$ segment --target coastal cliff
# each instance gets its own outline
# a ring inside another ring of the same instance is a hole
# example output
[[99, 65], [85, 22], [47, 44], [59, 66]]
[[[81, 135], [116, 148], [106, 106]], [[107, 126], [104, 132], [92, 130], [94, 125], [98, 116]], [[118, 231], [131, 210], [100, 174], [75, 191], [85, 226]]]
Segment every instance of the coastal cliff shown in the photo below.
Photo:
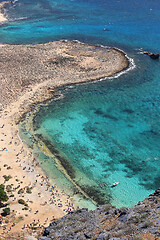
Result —
[[133, 207], [129, 208], [121, 207], [123, 208], [116, 208], [110, 205], [105, 205], [100, 207], [93, 211], [88, 211], [87, 209], [83, 209], [71, 212], [62, 218], [55, 221], [50, 224], [45, 230], [43, 236], [39, 240], [71, 239], [79, 239], [83, 240], [87, 239], [98, 240], [114, 240], [123, 239], [142, 240], [140, 239], [156, 240], [160, 239], [160, 189], [157, 189], [154, 193], [150, 195], [145, 199]]

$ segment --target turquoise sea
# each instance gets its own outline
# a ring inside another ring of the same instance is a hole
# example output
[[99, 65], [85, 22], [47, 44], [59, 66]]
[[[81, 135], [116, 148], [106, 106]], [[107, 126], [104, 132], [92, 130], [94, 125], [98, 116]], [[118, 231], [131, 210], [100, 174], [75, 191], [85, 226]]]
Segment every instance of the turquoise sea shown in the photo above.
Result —
[[[118, 77], [90, 84], [76, 85], [69, 86], [58, 89], [63, 98], [53, 100], [38, 107], [33, 116], [28, 114], [27, 119], [21, 124], [20, 131], [21, 137], [28, 145], [32, 146], [35, 157], [49, 177], [68, 193], [70, 193], [79, 205], [94, 208], [92, 200], [99, 204], [110, 203], [118, 207], [123, 206], [132, 206], [142, 200], [155, 190], [160, 187], [160, 60], [153, 60], [141, 53], [140, 49], [155, 53], [160, 53], [160, 2], [156, 0], [120, 0], [116, 1], [102, 0], [78, 0], [65, 0], [61, 1], [45, 0], [20, 0], [9, 4], [5, 12], [10, 20], [0, 25], [0, 43], [23, 44], [28, 43], [32, 44], [63, 39], [76, 39], [83, 42], [115, 47], [119, 48], [126, 52], [129, 57], [133, 59], [136, 67], [132, 70]], [[80, 196], [80, 190], [87, 194], [91, 201]], [[46, 149], [37, 143], [44, 143], [52, 153], [47, 154]], [[113, 182], [120, 182], [116, 187], [112, 187]]]

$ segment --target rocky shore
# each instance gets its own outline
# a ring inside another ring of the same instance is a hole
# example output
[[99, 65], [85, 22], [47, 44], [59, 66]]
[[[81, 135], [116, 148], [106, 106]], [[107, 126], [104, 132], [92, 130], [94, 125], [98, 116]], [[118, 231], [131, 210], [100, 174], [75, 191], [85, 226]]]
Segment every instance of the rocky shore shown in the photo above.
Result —
[[55, 239], [64, 240], [78, 239], [83, 240], [89, 239], [96, 240], [129, 240], [156, 240], [160, 239], [160, 188], [148, 197], [131, 208], [125, 208], [125, 207], [117, 209], [110, 205], [105, 205], [93, 211], [88, 211], [87, 209], [83, 209], [76, 211], [71, 212], [67, 215], [62, 218], [55, 221], [50, 224], [45, 230], [42, 237], [38, 240], [57, 240]]
[[59, 41], [55, 42], [50, 42], [45, 44], [29, 45], [0, 45], [0, 52], [1, 56], [0, 61], [1, 76], [0, 74], [0, 92], [1, 90], [0, 102], [1, 106], [6, 105], [16, 100], [18, 96], [22, 96], [24, 92], [32, 90], [32, 87], [39, 83], [45, 83], [45, 85], [54, 87], [67, 84], [91, 81], [113, 75], [124, 70], [129, 66], [129, 62], [124, 53], [118, 50], [110, 48], [105, 48], [98, 46], [79, 43], [75, 41]]

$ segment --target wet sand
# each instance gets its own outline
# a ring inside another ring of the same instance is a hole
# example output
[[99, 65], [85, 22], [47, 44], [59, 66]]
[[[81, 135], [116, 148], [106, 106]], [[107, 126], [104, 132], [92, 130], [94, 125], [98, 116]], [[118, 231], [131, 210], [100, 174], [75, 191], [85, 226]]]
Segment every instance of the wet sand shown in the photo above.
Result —
[[[9, 239], [13, 239], [18, 233], [22, 233], [20, 237], [15, 239], [24, 239], [22, 234], [29, 235], [29, 239], [35, 239], [44, 227], [49, 224], [52, 220], [63, 216], [68, 212], [77, 208], [72, 202], [72, 198], [59, 189], [45, 176], [41, 169], [36, 166], [36, 162], [31, 152], [20, 139], [18, 133], [18, 123], [25, 113], [32, 110], [33, 105], [59, 95], [59, 91], [55, 87], [64, 85], [89, 81], [94, 81], [98, 79], [113, 75], [128, 68], [129, 64], [128, 60], [123, 53], [115, 49], [103, 48], [98, 46], [83, 44], [73, 41], [58, 41], [44, 44], [30, 45], [0, 45], [1, 58], [0, 65], [1, 72], [0, 79], [0, 169], [0, 183], [5, 185], [6, 189], [10, 189], [8, 192], [9, 199], [8, 201], [11, 212], [9, 216], [2, 219], [0, 230], [0, 239], [5, 239], [4, 236]], [[28, 205], [25, 209], [23, 205], [18, 203], [18, 199], [23, 199]], [[4, 176], [12, 176], [8, 181], [5, 181]]]

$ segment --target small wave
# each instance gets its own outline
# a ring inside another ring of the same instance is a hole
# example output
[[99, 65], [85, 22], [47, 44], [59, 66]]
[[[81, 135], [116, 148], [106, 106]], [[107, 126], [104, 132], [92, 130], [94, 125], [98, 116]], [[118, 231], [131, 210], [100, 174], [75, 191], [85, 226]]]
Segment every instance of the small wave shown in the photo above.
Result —
[[25, 20], [29, 18], [27, 17], [20, 17], [18, 18], [10, 18], [9, 21], [16, 21]]
[[20, 17], [18, 18], [13, 19], [15, 20], [21, 20], [29, 18], [27, 17]]
[[53, 100], [55, 101], [63, 99], [65, 97], [64, 94], [59, 94], [59, 95], [55, 97], [53, 95]]
[[20, 1], [19, 0], [15, 0], [9, 3], [13, 4], [11, 5], [14, 6], [15, 6], [16, 3]]
[[110, 77], [106, 77], [105, 79], [108, 79], [117, 78], [122, 75], [126, 73], [131, 70], [133, 70], [136, 66], [136, 65], [133, 58], [131, 58], [122, 50], [118, 48], [113, 48], [116, 49], [124, 54], [127, 59], [128, 59], [129, 65], [127, 68], [127, 69], [124, 70], [118, 73], [117, 73]]
[[[93, 44], [96, 46], [107, 49], [112, 49], [110, 48], [114, 49], [118, 50], [118, 51], [123, 53], [128, 60], [129, 64], [130, 65], [126, 68], [128, 69], [122, 70], [122, 71], [111, 76], [106, 77], [102, 78], [101, 78], [98, 80], [93, 81], [93, 83], [98, 81], [102, 81], [104, 80], [117, 78], [126, 73], [130, 71], [131, 70], [133, 70], [136, 66], [136, 65], [133, 58], [131, 58], [122, 50], [118, 48], [114, 47], [115, 48], [99, 44]], [[78, 40], [72, 40], [72, 41], [80, 44], [84, 44], [83, 45], [87, 43], [84, 43]], [[71, 40], [64, 39], [64, 40], [61, 41], [67, 42]], [[87, 83], [82, 83], [85, 84]]]
[[143, 55], [145, 53], [141, 52], [137, 52], [138, 55]]
[[143, 48], [139, 48], [134, 50], [138, 51], [137, 52], [137, 54], [144, 54], [144, 52]]
[[76, 88], [72, 85], [67, 87], [70, 89], [73, 88]]

